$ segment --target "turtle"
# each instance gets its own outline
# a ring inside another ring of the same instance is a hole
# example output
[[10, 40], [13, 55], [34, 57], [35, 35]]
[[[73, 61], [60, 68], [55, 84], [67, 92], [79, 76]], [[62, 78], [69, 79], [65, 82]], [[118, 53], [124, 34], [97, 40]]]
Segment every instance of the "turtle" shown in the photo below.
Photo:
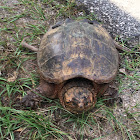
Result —
[[109, 87], [110, 83], [114, 80], [117, 74], [119, 63], [119, 59], [118, 52], [115, 45], [113, 40], [107, 31], [102, 25], [95, 21], [85, 20], [76, 20], [69, 19], [58, 23], [50, 28], [47, 32], [43, 37], [39, 48], [37, 52], [37, 62], [39, 70], [40, 78], [40, 83], [38, 87], [27, 92], [27, 95], [23, 96], [22, 103], [26, 106], [34, 107], [42, 100], [42, 96], [53, 99], [55, 98], [59, 98], [61, 104], [64, 108], [70, 112], [79, 114], [91, 110], [95, 106], [97, 98], [101, 96], [106, 92]]

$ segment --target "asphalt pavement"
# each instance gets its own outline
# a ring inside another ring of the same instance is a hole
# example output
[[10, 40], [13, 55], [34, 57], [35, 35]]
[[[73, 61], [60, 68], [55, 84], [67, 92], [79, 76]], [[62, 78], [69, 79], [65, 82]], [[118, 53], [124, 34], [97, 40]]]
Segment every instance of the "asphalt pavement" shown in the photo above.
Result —
[[96, 18], [102, 22], [113, 38], [118, 37], [127, 41], [130, 45], [130, 47], [132, 47], [137, 44], [139, 43], [140, 29], [140, 0], [76, 0], [79, 6], [80, 5], [84, 5], [87, 9], [87, 10], [96, 15]]

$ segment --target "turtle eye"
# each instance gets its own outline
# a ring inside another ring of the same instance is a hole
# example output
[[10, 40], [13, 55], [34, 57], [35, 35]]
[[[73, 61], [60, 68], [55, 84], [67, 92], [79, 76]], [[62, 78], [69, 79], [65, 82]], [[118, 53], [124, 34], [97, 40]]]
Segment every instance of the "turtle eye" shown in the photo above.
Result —
[[77, 103], [73, 102], [72, 103], [73, 106], [77, 106]]
[[87, 102], [83, 105], [88, 106], [88, 102]]

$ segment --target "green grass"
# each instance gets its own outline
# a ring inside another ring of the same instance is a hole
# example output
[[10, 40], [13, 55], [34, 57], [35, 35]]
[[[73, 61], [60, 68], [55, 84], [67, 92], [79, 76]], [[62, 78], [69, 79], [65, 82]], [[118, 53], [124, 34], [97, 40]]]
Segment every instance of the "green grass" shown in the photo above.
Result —
[[[52, 136], [58, 138], [62, 138], [63, 134], [64, 135], [70, 139], [70, 137], [67, 133], [63, 132], [60, 128], [55, 125], [52, 120], [52, 115], [47, 115], [42, 112], [26, 111], [19, 110], [8, 108], [10, 107], [0, 107], [1, 113], [2, 118], [0, 118], [1, 125], [0, 126], [1, 134], [1, 138], [3, 139], [7, 137], [8, 137], [11, 139], [15, 139], [14, 132], [20, 132], [21, 138], [23, 132], [23, 139], [26, 135], [26, 138], [31, 139], [46, 139], [50, 136]], [[4, 134], [3, 132], [4, 130]]]
[[[71, 18], [74, 19], [82, 19], [87, 18], [91, 20], [95, 19], [95, 15], [86, 15], [83, 10], [76, 7], [75, 3], [69, 0], [58, 2], [54, 0], [44, 0], [40, 1], [30, 0], [32, 1], [24, 0], [19, 0], [18, 4], [14, 5], [14, 7], [6, 6], [4, 2], [0, 2], [0, 9], [2, 9], [4, 13], [4, 17], [0, 21], [0, 34], [1, 38], [0, 43], [0, 139], [11, 139], [11, 140], [24, 138], [33, 140], [38, 139], [44, 140], [52, 138], [61, 139], [95, 139], [103, 139], [113, 134], [120, 135], [122, 139], [136, 140], [139, 136], [139, 123], [138, 119], [139, 112], [131, 112], [129, 108], [124, 110], [124, 115], [117, 115], [117, 109], [122, 107], [116, 103], [112, 106], [108, 106], [102, 101], [104, 100], [99, 98], [94, 111], [77, 115], [71, 113], [67, 111], [60, 105], [58, 100], [47, 99], [44, 103], [44, 107], [33, 110], [31, 109], [25, 110], [20, 103], [20, 99], [25, 95], [27, 90], [37, 86], [39, 83], [39, 76], [37, 72], [36, 61], [36, 53], [24, 48], [20, 45], [22, 40], [25, 38], [28, 43], [38, 47], [43, 34], [49, 29], [49, 27], [61, 19]], [[119, 74], [117, 78], [120, 84], [119, 93], [121, 93], [125, 89], [135, 88], [133, 94], [139, 90], [140, 81], [140, 77], [138, 72], [140, 64], [139, 52], [135, 53], [133, 52], [126, 52], [120, 53], [123, 61], [120, 66], [129, 72], [126, 74]], [[131, 83], [124, 87], [122, 82], [126, 77]], [[26, 66], [28, 62], [32, 69], [27, 68]], [[124, 121], [129, 120], [130, 126]], [[138, 104], [133, 108], [138, 108], [140, 104]], [[109, 127], [110, 131], [106, 131], [107, 127]], [[83, 11], [83, 15], [78, 15]], [[136, 81], [133, 85], [131, 81]], [[125, 45], [123, 41], [121, 45]], [[129, 73], [133, 71], [131, 75]]]

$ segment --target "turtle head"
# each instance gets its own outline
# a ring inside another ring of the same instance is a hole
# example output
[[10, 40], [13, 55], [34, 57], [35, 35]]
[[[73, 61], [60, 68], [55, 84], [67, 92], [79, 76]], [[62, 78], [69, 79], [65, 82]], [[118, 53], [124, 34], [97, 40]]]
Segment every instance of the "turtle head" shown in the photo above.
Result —
[[94, 96], [93, 95], [93, 94], [88, 88], [80, 86], [81, 87], [72, 87], [64, 91], [66, 92], [63, 93], [63, 97], [61, 102], [64, 107], [69, 111], [73, 113], [75, 113], [79, 114], [83, 112], [85, 112], [89, 110], [94, 107], [95, 103], [95, 101], [96, 101]]

